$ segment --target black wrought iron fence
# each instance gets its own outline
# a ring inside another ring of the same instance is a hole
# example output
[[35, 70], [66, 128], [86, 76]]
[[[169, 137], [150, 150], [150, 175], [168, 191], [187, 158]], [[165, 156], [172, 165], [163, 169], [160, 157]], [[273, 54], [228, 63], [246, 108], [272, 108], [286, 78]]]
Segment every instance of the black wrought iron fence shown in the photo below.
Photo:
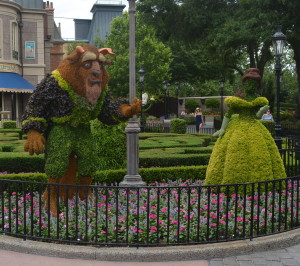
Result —
[[287, 176], [293, 176], [300, 175], [300, 148], [293, 148], [289, 149], [284, 149], [280, 150], [281, 157], [282, 159], [286, 170]]
[[[116, 246], [144, 246], [177, 245], [231, 241], [258, 237], [282, 232], [299, 227], [299, 206], [300, 202], [299, 193], [300, 175], [290, 178], [256, 183], [216, 186], [203, 186], [202, 181], [172, 182], [141, 187], [99, 186], [93, 186], [85, 187], [87, 199], [82, 201], [79, 196], [80, 186], [62, 185], [51, 185], [61, 197], [54, 200], [57, 208], [57, 213], [50, 213], [50, 203], [44, 197], [43, 193], [49, 184], [7, 180], [0, 180], [0, 232], [6, 234], [27, 239], [85, 244]], [[69, 199], [71, 189], [75, 187], [75, 196]]]

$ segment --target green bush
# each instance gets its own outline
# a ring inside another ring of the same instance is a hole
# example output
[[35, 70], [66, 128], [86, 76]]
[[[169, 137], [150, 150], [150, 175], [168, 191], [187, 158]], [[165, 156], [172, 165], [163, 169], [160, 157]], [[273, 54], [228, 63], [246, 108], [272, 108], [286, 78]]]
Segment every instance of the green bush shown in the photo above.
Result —
[[5, 152], [13, 152], [14, 148], [14, 146], [12, 145], [10, 145], [6, 144], [8, 145], [3, 145], [0, 147], [0, 151]]
[[205, 145], [208, 141], [206, 137], [201, 138], [200, 135], [196, 136], [192, 134], [178, 134], [172, 137], [168, 137], [162, 134], [160, 137], [150, 137], [142, 141], [141, 140], [139, 146], [141, 151], [142, 150], [146, 149], [165, 148], [186, 147], [196, 147], [207, 146]]
[[210, 154], [164, 154], [166, 153], [160, 154], [162, 153], [156, 154], [154, 151], [153, 154], [149, 154], [148, 156], [140, 154], [139, 164], [141, 168], [157, 167], [184, 166], [206, 165], [208, 164], [210, 158]]
[[205, 104], [207, 108], [213, 108], [211, 109], [219, 108], [220, 104], [220, 101], [218, 99], [214, 98], [209, 98], [208, 100], [207, 98]]
[[266, 120], [260, 120], [261, 123], [266, 127], [273, 137], [275, 136], [275, 123], [274, 121]]
[[[281, 112], [280, 114], [280, 118], [281, 122], [292, 122], [294, 121], [294, 117], [293, 114], [291, 114], [287, 112]], [[276, 114], [274, 114], [274, 119], [276, 119]]]
[[[156, 181], [161, 182], [168, 180], [174, 180], [178, 179], [185, 180], [189, 179], [204, 180], [205, 178], [206, 166], [186, 166], [184, 167], [178, 167], [156, 168], [145, 168], [139, 169], [139, 173], [144, 181], [147, 183], [151, 183]], [[123, 180], [126, 173], [126, 169], [119, 169], [117, 170], [109, 170], [97, 171], [94, 177], [94, 184], [108, 184], [119, 183]], [[35, 182], [47, 183], [48, 177], [43, 173], [22, 173], [18, 174], [4, 174], [0, 175], [0, 179], [18, 180], [22, 181]]]
[[10, 173], [33, 172], [44, 172], [44, 156], [42, 155], [38, 155], [31, 156], [27, 154], [23, 153], [4, 153], [0, 154], [0, 172], [2, 172], [6, 171]]
[[3, 128], [6, 129], [13, 129], [17, 128], [17, 126], [16, 121], [4, 121], [3, 124]]
[[184, 134], [186, 133], [187, 123], [184, 119], [176, 118], [174, 119], [172, 119], [170, 125], [170, 131], [171, 133]]
[[183, 119], [187, 122], [188, 125], [195, 125], [195, 116], [187, 115], [184, 116], [180, 118]]
[[186, 101], [185, 102], [185, 108], [187, 112], [194, 112], [197, 107], [199, 107], [199, 102], [195, 100], [188, 100]]
[[[174, 180], [178, 179], [185, 180], [191, 179], [204, 180], [207, 166], [186, 166], [182, 167], [177, 167], [155, 168], [143, 168], [139, 169], [139, 173], [141, 176], [144, 182], [148, 183], [148, 184], [156, 181], [159, 182], [163, 182], [168, 180]], [[104, 183], [106, 184], [119, 183], [123, 180], [126, 173], [126, 169], [122, 169], [118, 170], [110, 170], [98, 171], [95, 176], [94, 181], [96, 183]]]

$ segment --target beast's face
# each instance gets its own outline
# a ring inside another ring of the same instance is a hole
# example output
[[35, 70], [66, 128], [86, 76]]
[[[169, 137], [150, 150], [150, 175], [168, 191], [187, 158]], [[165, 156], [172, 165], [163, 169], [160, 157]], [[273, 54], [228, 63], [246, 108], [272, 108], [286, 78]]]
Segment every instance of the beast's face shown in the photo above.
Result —
[[92, 104], [96, 104], [100, 96], [103, 89], [106, 85], [109, 78], [104, 66], [110, 63], [104, 56], [106, 54], [114, 54], [110, 48], [105, 48], [98, 50], [95, 46], [87, 45], [83, 47], [77, 46], [75, 51], [71, 54], [58, 66], [58, 70], [62, 76], [67, 82], [71, 84], [74, 89], [76, 93], [84, 97]]

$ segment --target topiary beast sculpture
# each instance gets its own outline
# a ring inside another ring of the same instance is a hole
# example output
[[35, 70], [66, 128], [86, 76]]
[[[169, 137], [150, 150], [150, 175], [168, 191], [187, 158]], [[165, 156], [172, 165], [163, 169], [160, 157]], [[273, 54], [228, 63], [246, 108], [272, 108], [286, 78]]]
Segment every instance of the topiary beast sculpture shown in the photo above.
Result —
[[[126, 120], [141, 110], [141, 101], [135, 98], [130, 106], [127, 100], [121, 99], [113, 101], [109, 95], [107, 84], [110, 78], [104, 67], [111, 63], [104, 56], [108, 54], [115, 55], [110, 48], [98, 49], [90, 44], [83, 47], [79, 46], [65, 59], [60, 63], [58, 67], [41, 82], [29, 100], [24, 113], [22, 125], [23, 130], [28, 136], [24, 149], [31, 155], [45, 152], [45, 172], [48, 177], [48, 183], [76, 184], [76, 174], [80, 185], [91, 185], [92, 177], [96, 170], [96, 155], [94, 143], [90, 128], [90, 120], [98, 119], [103, 123], [112, 125]], [[57, 190], [51, 185], [44, 194], [45, 199], [54, 215], [57, 216]], [[74, 198], [74, 186], [67, 189], [60, 189], [60, 198]], [[78, 192], [80, 199], [85, 199], [88, 195], [82, 186]]]

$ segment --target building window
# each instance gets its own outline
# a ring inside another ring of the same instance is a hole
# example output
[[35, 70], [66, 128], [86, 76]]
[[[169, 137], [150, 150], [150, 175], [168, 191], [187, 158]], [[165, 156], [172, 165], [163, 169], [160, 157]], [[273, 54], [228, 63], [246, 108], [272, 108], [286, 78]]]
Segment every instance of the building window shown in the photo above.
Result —
[[20, 59], [19, 58], [18, 51], [18, 26], [17, 22], [12, 22], [11, 40], [12, 48], [12, 58], [16, 60]]

